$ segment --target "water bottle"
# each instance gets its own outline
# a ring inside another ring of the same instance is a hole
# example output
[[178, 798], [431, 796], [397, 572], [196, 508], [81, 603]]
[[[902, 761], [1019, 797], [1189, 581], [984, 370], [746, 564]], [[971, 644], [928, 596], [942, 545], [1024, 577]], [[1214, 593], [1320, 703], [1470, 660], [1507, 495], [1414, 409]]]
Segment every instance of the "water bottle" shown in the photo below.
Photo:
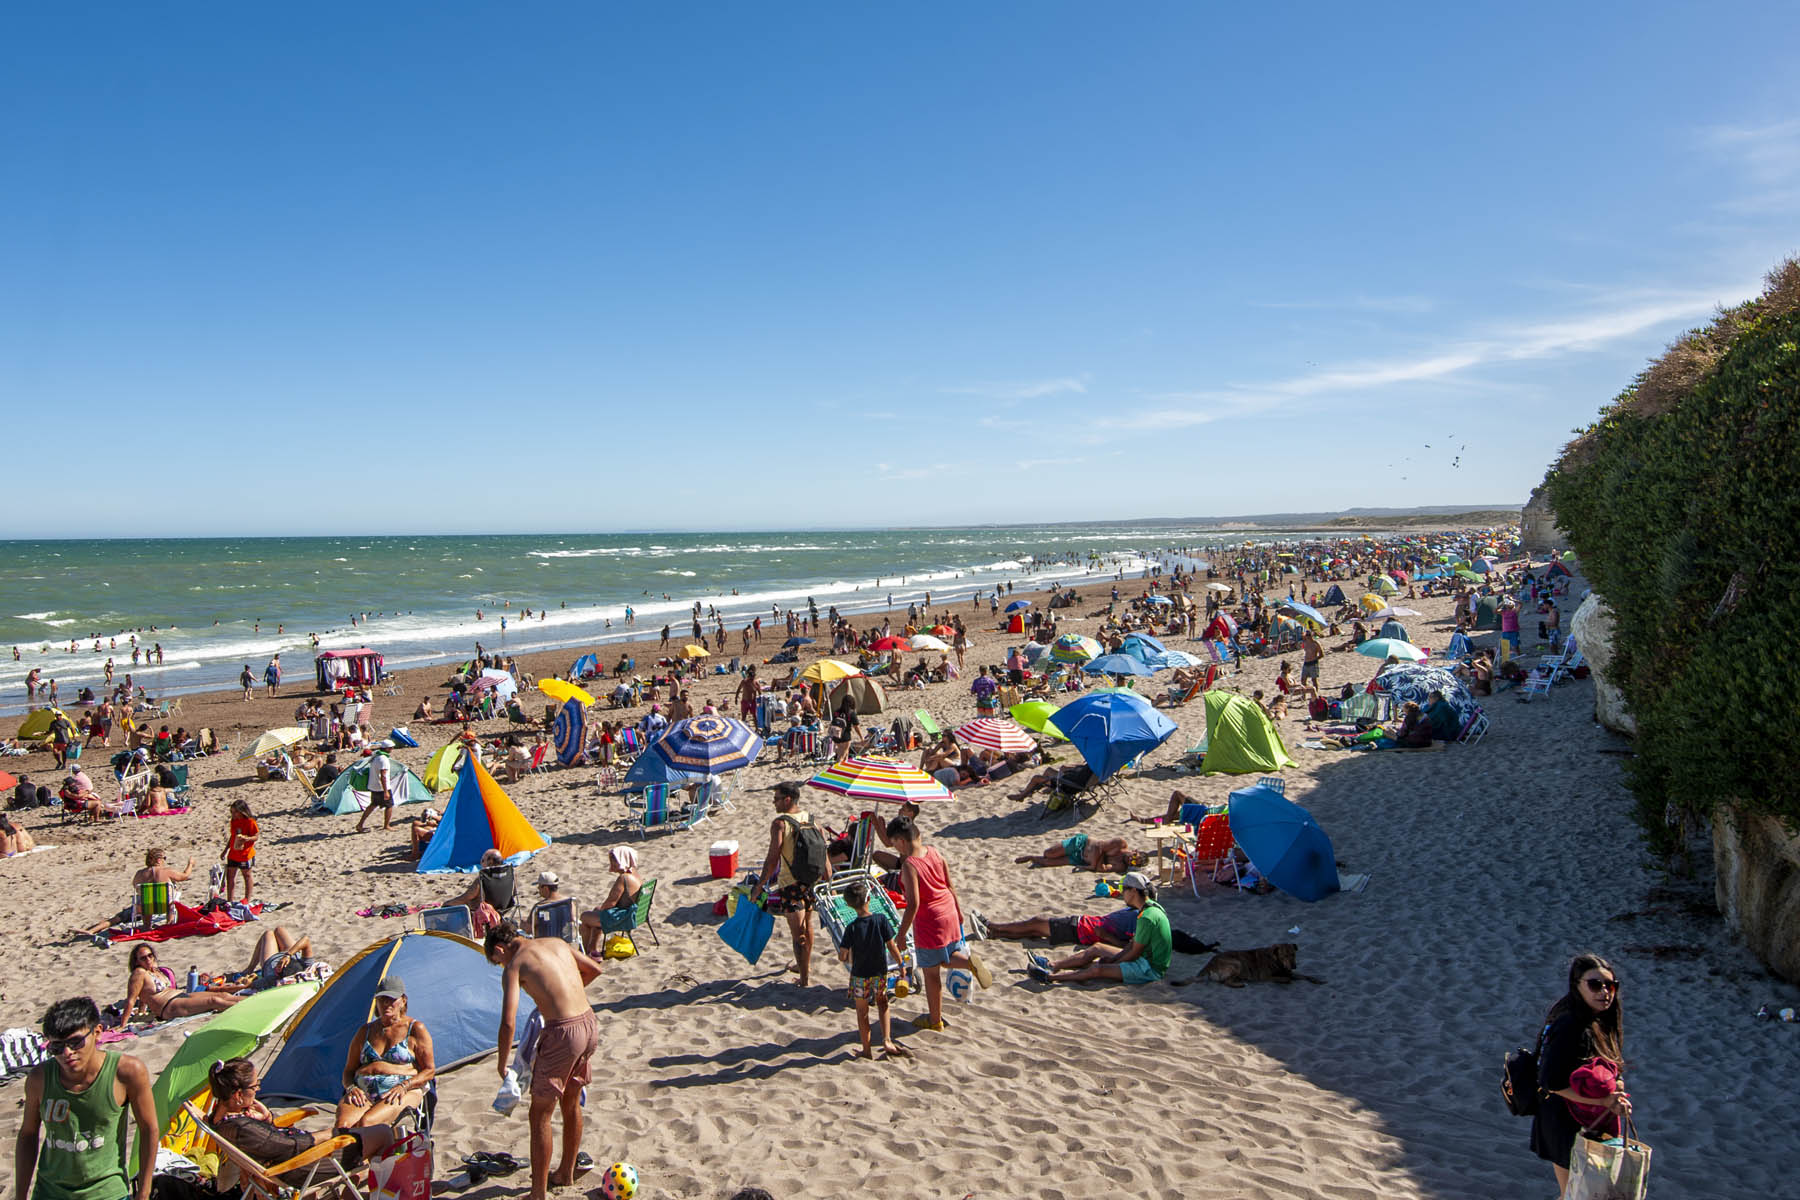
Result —
[[187, 992], [191, 994], [201, 992], [201, 985], [197, 965], [191, 965], [187, 978]]

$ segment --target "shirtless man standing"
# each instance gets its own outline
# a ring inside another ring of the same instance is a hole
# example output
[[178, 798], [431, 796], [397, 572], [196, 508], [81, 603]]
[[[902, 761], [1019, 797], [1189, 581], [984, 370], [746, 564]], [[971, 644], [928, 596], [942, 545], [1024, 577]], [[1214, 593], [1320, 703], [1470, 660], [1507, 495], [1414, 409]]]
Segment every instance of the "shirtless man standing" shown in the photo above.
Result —
[[[498, 1037], [497, 1071], [504, 1080], [513, 1046], [520, 988], [534, 1001], [544, 1021], [533, 1061], [529, 1115], [532, 1200], [545, 1200], [549, 1185], [567, 1186], [573, 1183], [583, 1126], [580, 1092], [591, 1079], [590, 1060], [598, 1045], [597, 1021], [583, 991], [600, 974], [602, 965], [560, 939], [523, 938], [510, 922], [503, 922], [485, 935], [484, 948], [489, 961], [503, 968], [503, 1005]], [[563, 1143], [559, 1166], [553, 1179], [549, 1162], [553, 1147], [552, 1117], [559, 1106], [563, 1116]]]

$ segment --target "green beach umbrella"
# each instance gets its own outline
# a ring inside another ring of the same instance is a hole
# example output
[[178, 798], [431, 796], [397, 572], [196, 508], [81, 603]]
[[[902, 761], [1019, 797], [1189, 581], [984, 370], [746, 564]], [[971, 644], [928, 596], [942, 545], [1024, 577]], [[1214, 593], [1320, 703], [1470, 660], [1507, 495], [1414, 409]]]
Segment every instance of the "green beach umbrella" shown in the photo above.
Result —
[[1069, 740], [1055, 726], [1048, 724], [1049, 718], [1058, 710], [1056, 706], [1046, 701], [1032, 700], [1013, 705], [1009, 710], [1010, 714], [1021, 726], [1060, 741]]
[[284, 1024], [292, 1014], [321, 988], [318, 981], [283, 985], [260, 992], [219, 1013], [185, 1039], [155, 1081], [152, 1092], [155, 1101], [159, 1128], [165, 1128], [180, 1105], [208, 1086], [208, 1073], [213, 1062], [248, 1055]]
[[1483, 576], [1465, 568], [1459, 568], [1454, 573], [1456, 578], [1472, 583], [1480, 583], [1485, 582]]
[[1356, 647], [1356, 652], [1366, 656], [1385, 659], [1389, 657], [1395, 657], [1403, 661], [1421, 661], [1428, 657], [1425, 651], [1410, 643], [1396, 638], [1376, 638], [1364, 642]]

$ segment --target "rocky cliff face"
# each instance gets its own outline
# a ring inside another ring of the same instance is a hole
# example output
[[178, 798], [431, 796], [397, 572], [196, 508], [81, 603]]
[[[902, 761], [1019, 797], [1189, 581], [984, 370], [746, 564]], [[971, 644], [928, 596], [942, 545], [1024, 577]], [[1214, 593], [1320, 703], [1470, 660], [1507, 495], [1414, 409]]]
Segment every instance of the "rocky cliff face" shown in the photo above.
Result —
[[1521, 543], [1526, 553], [1539, 556], [1546, 555], [1552, 551], [1566, 551], [1571, 548], [1567, 538], [1557, 526], [1555, 512], [1551, 509], [1544, 486], [1535, 488], [1521, 512]]
[[1716, 874], [1716, 900], [1729, 925], [1742, 935], [1750, 949], [1774, 970], [1790, 981], [1800, 982], [1800, 839], [1788, 831], [1778, 819], [1764, 815], [1749, 815], [1722, 805], [1714, 812], [1713, 843]]
[[1590, 668], [1595, 685], [1596, 720], [1609, 729], [1622, 734], [1636, 735], [1636, 722], [1627, 708], [1621, 690], [1606, 679], [1612, 656], [1611, 638], [1613, 623], [1612, 612], [1597, 593], [1590, 593], [1578, 608], [1570, 622], [1569, 631]]

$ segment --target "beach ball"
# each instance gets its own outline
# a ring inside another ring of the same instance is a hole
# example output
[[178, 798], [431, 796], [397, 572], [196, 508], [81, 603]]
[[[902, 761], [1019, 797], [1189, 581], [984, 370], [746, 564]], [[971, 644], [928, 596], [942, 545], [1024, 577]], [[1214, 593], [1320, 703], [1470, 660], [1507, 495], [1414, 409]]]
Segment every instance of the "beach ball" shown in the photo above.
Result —
[[601, 1182], [601, 1193], [605, 1200], [629, 1200], [637, 1194], [639, 1184], [637, 1172], [633, 1166], [624, 1162], [615, 1162], [605, 1172]]
[[947, 994], [954, 1000], [967, 1003], [972, 997], [974, 986], [974, 976], [968, 969], [954, 968], [947, 973], [944, 986]]

